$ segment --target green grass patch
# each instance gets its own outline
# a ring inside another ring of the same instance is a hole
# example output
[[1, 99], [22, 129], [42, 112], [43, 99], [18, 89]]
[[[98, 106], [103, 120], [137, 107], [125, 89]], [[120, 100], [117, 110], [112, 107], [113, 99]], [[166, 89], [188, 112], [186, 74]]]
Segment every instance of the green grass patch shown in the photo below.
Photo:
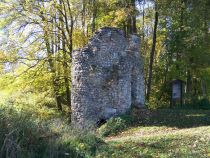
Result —
[[195, 110], [161, 109], [163, 110], [152, 111], [148, 112], [146, 116], [141, 116], [142, 111], [133, 111], [134, 122], [131, 124], [126, 124], [126, 128], [122, 130], [116, 135], [112, 135], [105, 138], [105, 140], [109, 146], [99, 150], [101, 151], [96, 157], [127, 158], [133, 158], [144, 157], [153, 158], [157, 157], [166, 158], [172, 158], [176, 157], [183, 158], [189, 157], [196, 158], [205, 158], [210, 157], [210, 110]]
[[95, 132], [96, 131], [77, 131], [70, 126], [69, 119], [67, 114], [61, 114], [53, 108], [53, 102], [49, 98], [40, 102], [32, 98], [28, 95], [26, 98], [10, 99], [1, 100], [0, 107], [0, 157], [5, 158], [11, 158], [15, 157], [20, 158], [136, 158], [145, 157], [151, 158], [159, 157], [163, 158], [174, 157], [184, 158], [188, 157], [197, 158], [210, 157], [210, 110], [199, 110], [167, 109], [162, 109], [154, 111], [145, 110], [133, 110], [130, 115], [123, 115], [110, 119]]
[[[119, 157], [126, 157], [131, 158], [146, 157], [150, 158], [157, 157], [166, 158], [171, 157], [183, 157], [181, 158], [190, 157], [197, 158], [208, 157], [209, 153], [210, 137], [192, 134], [193, 135], [184, 135], [180, 134], [174, 135], [173, 134], [167, 135], [167, 134], [163, 136], [156, 136], [154, 137], [152, 136], [148, 138], [141, 137], [141, 138], [128, 139], [124, 141], [117, 141], [109, 142], [112, 153], [111, 153], [110, 157], [116, 158]], [[101, 154], [99, 157], [109, 157], [103, 153], [104, 155]]]

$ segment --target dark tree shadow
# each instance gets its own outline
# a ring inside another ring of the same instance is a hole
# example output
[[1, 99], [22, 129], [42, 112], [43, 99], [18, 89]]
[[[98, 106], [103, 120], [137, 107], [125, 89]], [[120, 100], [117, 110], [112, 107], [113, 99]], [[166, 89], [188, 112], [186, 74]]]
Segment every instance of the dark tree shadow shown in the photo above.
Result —
[[163, 109], [154, 111], [144, 110], [134, 110], [132, 113], [133, 120], [134, 120], [131, 126], [164, 126], [182, 128], [189, 128], [203, 126], [210, 126], [210, 110], [186, 110], [168, 109]]

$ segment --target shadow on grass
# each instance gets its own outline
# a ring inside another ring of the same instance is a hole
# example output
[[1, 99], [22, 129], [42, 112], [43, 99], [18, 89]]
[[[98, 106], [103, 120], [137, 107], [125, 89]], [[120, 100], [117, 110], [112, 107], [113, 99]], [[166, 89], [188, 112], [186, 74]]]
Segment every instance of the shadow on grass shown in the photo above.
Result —
[[[201, 140], [202, 134], [201, 132], [199, 136], [189, 135], [184, 136], [180, 135], [172, 135], [172, 134], [160, 136], [159, 135], [152, 137], [140, 137], [140, 139], [135, 139], [139, 135], [134, 135], [133, 139], [129, 139], [130, 133], [124, 135], [118, 135], [120, 133], [125, 130], [129, 128], [141, 127], [143, 126], [147, 127], [154, 126], [161, 127], [161, 126], [181, 128], [189, 128], [203, 126], [210, 126], [210, 110], [191, 110], [169, 109], [164, 109], [153, 111], [151, 111], [144, 109], [139, 110], [135, 109], [131, 113], [131, 115], [122, 115], [113, 119], [108, 120], [108, 122], [101, 129], [101, 134], [106, 137], [107, 136], [114, 136], [118, 134], [117, 139], [112, 140], [108, 143], [99, 147], [97, 151], [98, 155], [102, 157], [111, 157], [115, 158], [122, 157], [132, 157], [130, 158], [139, 157], [151, 158], [156, 157], [206, 157], [208, 154], [209, 143], [203, 137]], [[194, 131], [194, 128], [188, 131]], [[151, 134], [155, 133], [153, 130]], [[147, 129], [150, 130], [150, 128]]]
[[102, 126], [98, 129], [99, 135], [106, 137], [112, 135], [112, 136], [116, 135], [125, 130], [129, 128], [138, 127], [142, 127], [142, 126], [146, 127], [155, 126], [159, 127], [162, 126], [180, 128], [189, 128], [203, 126], [210, 126], [210, 110], [189, 110], [167, 109], [163, 109], [154, 111], [150, 111], [146, 109], [133, 109], [129, 115], [122, 115], [111, 119], [107, 121], [107, 123]]
[[112, 144], [110, 144], [110, 148], [112, 148], [112, 155], [116, 155], [113, 157], [143, 157], [147, 158], [160, 157], [203, 157], [207, 156], [208, 152], [207, 151], [208, 147], [208, 143], [200, 143], [198, 146], [198, 143], [195, 147], [194, 144], [197, 140], [197, 138], [195, 137], [185, 137], [184, 139], [180, 137], [172, 138], [174, 137], [169, 137], [165, 138], [156, 138], [138, 141], [120, 142], [112, 142]]
[[187, 110], [169, 109], [163, 109], [154, 111], [143, 110], [145, 111], [138, 110], [134, 110], [132, 114], [134, 122], [130, 125], [132, 126], [164, 126], [182, 128], [189, 128], [203, 126], [209, 126], [210, 124], [210, 110]]

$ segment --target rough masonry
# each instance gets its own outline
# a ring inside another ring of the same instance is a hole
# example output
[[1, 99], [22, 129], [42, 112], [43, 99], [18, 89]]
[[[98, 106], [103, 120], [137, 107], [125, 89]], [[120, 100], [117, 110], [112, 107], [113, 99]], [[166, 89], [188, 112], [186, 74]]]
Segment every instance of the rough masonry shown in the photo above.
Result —
[[81, 128], [96, 123], [101, 120], [105, 120], [116, 115], [126, 113], [133, 105], [140, 108], [144, 106], [145, 97], [144, 94], [144, 88], [143, 63], [140, 54], [140, 41], [138, 37], [132, 34], [128, 39], [124, 36], [124, 32], [118, 29], [105, 27], [101, 29], [90, 39], [88, 44], [83, 49], [75, 50], [72, 55], [72, 104], [72, 122], [74, 126]]

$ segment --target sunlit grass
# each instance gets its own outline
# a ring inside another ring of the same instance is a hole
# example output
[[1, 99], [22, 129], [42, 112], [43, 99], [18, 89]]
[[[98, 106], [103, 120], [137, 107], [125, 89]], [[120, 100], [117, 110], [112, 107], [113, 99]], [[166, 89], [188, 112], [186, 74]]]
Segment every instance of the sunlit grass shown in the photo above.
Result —
[[105, 142], [108, 144], [109, 148], [105, 147], [101, 152], [98, 157], [125, 158], [131, 158], [146, 157], [150, 158], [157, 157], [166, 158], [171, 157], [184, 158], [188, 157], [197, 158], [205, 158], [210, 157], [210, 122], [209, 118], [210, 111], [200, 110], [160, 110], [154, 112], [144, 120], [143, 118], [136, 118], [136, 122], [129, 127], [123, 130], [114, 136], [110, 136], [105, 138]]
[[206, 114], [186, 114], [188, 115], [184, 115], [187, 117], [207, 117]]

